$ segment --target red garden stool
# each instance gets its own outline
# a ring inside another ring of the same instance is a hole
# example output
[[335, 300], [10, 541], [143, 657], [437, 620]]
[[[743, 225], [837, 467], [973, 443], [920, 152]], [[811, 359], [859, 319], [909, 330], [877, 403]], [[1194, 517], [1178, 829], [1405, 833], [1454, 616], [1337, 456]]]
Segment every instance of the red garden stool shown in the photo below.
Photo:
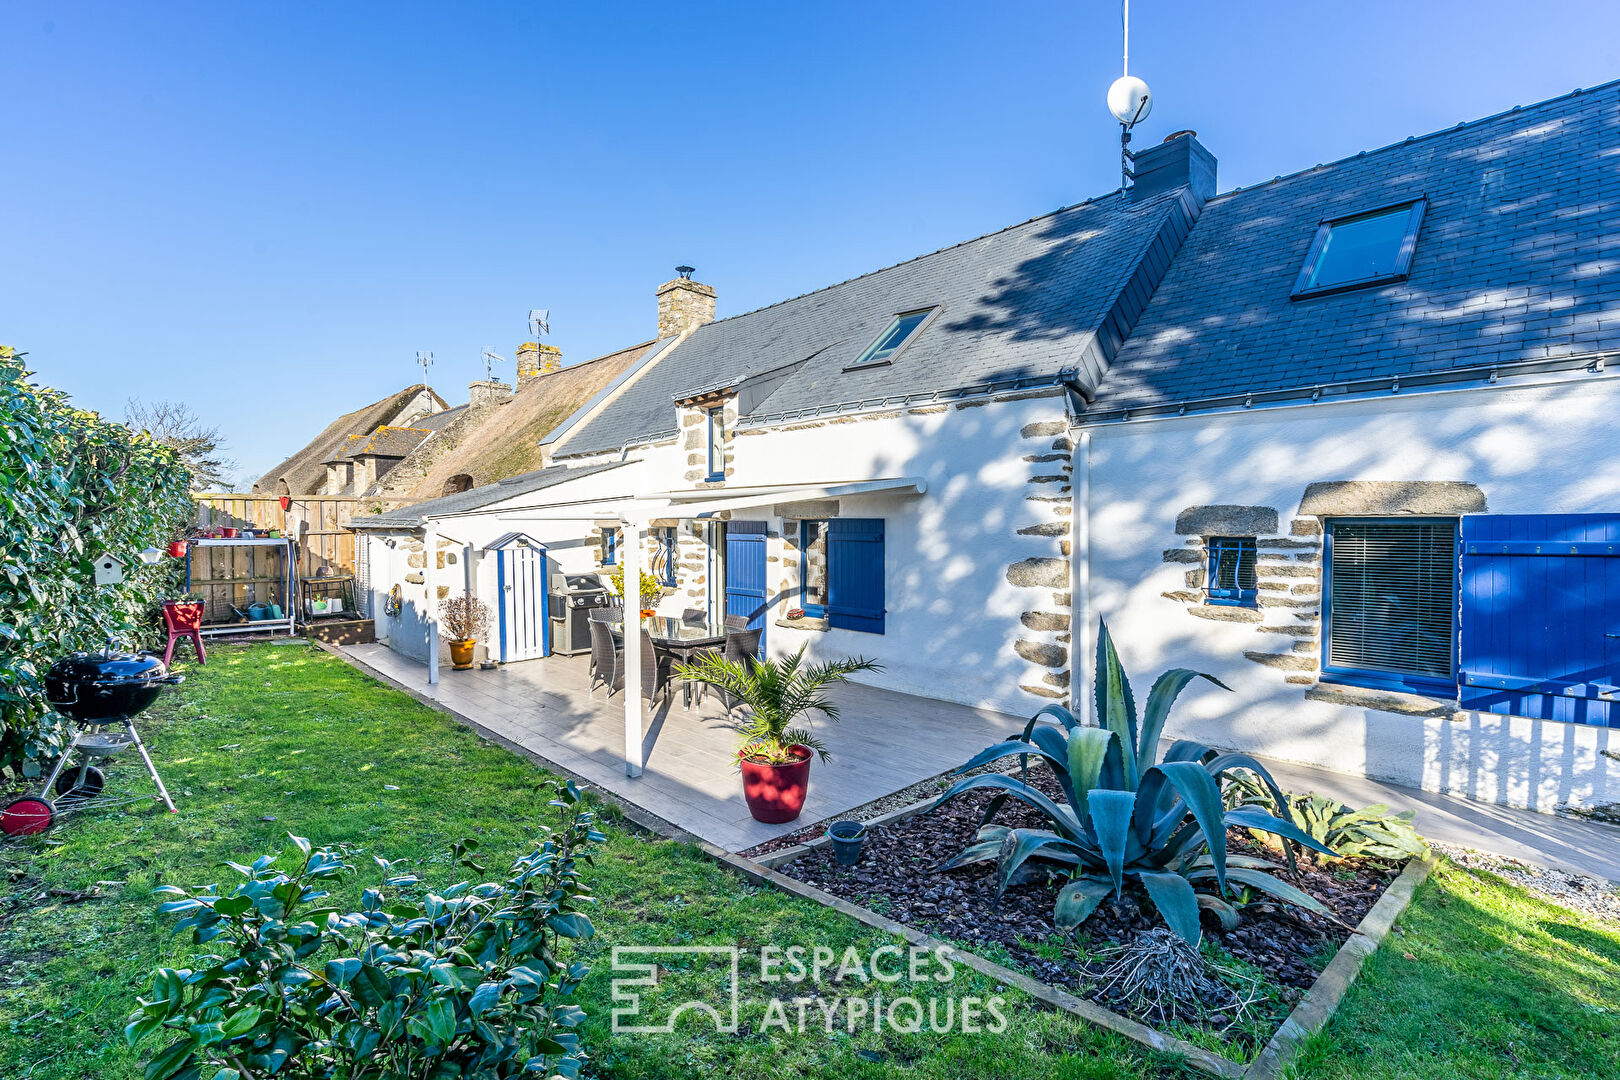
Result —
[[183, 638], [190, 640], [199, 665], [206, 665], [206, 653], [200, 631], [205, 605], [199, 601], [186, 602], [164, 601], [162, 611], [167, 634], [167, 642], [163, 658], [166, 667], [170, 665], [176, 642]]

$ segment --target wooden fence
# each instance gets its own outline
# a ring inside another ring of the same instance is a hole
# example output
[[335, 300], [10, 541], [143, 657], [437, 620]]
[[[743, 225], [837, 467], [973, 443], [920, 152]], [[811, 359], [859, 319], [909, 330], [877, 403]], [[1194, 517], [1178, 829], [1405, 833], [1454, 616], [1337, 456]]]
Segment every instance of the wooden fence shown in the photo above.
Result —
[[211, 493], [196, 496], [198, 509], [198, 528], [225, 527], [279, 530], [298, 541], [297, 577], [313, 576], [323, 567], [331, 574], [354, 574], [356, 570], [356, 538], [349, 525], [354, 508], [361, 500], [353, 497], [316, 495], [292, 497], [285, 511], [278, 496], [257, 494]]

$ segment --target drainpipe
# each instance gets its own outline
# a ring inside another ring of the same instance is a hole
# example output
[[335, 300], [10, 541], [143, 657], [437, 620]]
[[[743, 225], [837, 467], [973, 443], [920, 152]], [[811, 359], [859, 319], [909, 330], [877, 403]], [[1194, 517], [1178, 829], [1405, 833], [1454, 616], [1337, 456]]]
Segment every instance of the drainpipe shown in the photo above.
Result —
[[643, 523], [627, 515], [621, 522], [621, 569], [623, 573], [623, 639], [622, 662], [624, 675], [622, 691], [625, 711], [624, 751], [626, 775], [632, 778], [641, 776], [643, 771], [643, 727], [641, 669], [640, 579], [644, 555], [642, 548]]
[[437, 686], [440, 677], [439, 632], [437, 614], [437, 578], [436, 571], [438, 543], [438, 530], [436, 522], [430, 519], [424, 522], [424, 542], [425, 554], [423, 576], [427, 596], [424, 610], [426, 633], [428, 681], [430, 686]]
[[[1091, 523], [1090, 518], [1090, 479], [1091, 429], [1081, 429], [1076, 437], [1071, 470], [1071, 512], [1073, 540], [1070, 563], [1071, 581], [1071, 658], [1070, 709], [1084, 721], [1091, 711], [1089, 690], [1093, 682], [1094, 639], [1091, 628], [1095, 620], [1091, 611], [1090, 576]], [[1091, 723], [1100, 723], [1099, 717], [1091, 717]]]

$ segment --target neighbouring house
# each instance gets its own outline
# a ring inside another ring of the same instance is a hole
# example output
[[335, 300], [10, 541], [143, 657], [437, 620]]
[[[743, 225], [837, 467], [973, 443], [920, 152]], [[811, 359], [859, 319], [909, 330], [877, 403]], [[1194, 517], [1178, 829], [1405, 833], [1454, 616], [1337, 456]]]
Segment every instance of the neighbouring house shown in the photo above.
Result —
[[[366, 524], [375, 596], [407, 582], [406, 606], [470, 587], [504, 614], [490, 653], [538, 655], [506, 638], [545, 616], [545, 573], [618, 567], [631, 548], [666, 587], [660, 611], [742, 614], [763, 631], [766, 652], [872, 656], [885, 666], [867, 682], [1024, 715], [1053, 700], [1086, 710], [1097, 619], [1106, 618], [1129, 668], [1141, 674], [1181, 665], [1217, 674], [1234, 692], [1198, 685], [1179, 704], [1169, 734], [1515, 806], [1611, 815], [1620, 801], [1620, 745], [1609, 740], [1620, 669], [1620, 505], [1613, 361], [1620, 329], [1620, 84], [1609, 84], [1234, 191], [1216, 193], [1214, 157], [1187, 131], [1136, 154], [1129, 188], [757, 311], [715, 320], [715, 290], [683, 275], [659, 288], [658, 340], [544, 438], [537, 472], [424, 503]], [[403, 621], [378, 636], [417, 656], [431, 656], [432, 624]]]
[[[381, 428], [417, 428], [426, 426], [433, 416], [448, 409], [447, 403], [426, 384], [417, 384], [337, 418], [301, 449], [261, 477], [253, 486], [254, 493], [291, 496], [327, 494], [334, 480], [333, 464], [346, 449], [360, 446]], [[340, 459], [346, 467], [339, 473], [346, 478], [352, 459]], [[371, 465], [377, 464], [376, 456], [372, 455]], [[346, 479], [343, 486], [352, 486]]]

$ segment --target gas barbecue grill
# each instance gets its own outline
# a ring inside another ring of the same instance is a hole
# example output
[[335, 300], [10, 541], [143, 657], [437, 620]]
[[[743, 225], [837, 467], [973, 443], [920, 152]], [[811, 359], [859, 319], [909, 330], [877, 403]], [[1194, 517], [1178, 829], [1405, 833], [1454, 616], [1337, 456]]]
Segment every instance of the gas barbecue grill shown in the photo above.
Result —
[[610, 606], [610, 595], [597, 573], [570, 574], [559, 571], [553, 574], [548, 602], [551, 621], [551, 651], [556, 654], [576, 655], [590, 650], [589, 611]]

